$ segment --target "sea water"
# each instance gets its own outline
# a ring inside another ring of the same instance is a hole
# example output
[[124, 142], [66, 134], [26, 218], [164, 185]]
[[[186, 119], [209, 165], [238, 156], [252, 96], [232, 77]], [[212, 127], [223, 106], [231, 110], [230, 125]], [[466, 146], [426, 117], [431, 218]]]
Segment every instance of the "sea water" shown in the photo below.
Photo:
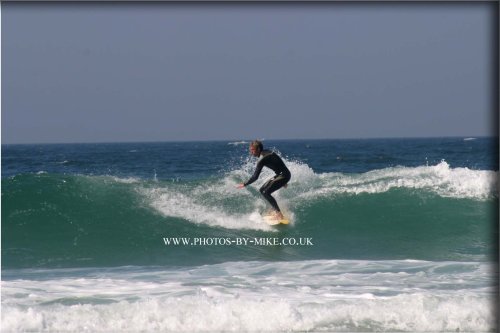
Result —
[[260, 213], [269, 209], [257, 189], [274, 173], [265, 169], [257, 182], [242, 190], [235, 186], [251, 177], [257, 160], [248, 155], [248, 141], [15, 145], [2, 145], [2, 332], [37, 331], [188, 331], [467, 331], [480, 332], [497, 330], [498, 151], [497, 138], [443, 138], [431, 139], [296, 140], [264, 141], [265, 146], [279, 153], [293, 174], [289, 185], [274, 194], [292, 223], [286, 227], [271, 227], [261, 221]]

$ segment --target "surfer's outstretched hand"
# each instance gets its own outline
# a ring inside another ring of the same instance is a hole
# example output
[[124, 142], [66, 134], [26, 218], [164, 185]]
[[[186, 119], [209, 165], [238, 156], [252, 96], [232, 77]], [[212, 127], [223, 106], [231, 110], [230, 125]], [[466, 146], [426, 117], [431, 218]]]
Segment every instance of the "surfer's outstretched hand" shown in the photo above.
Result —
[[245, 187], [246, 186], [242, 183], [240, 184], [238, 184], [237, 187], [239, 189], [241, 189]]

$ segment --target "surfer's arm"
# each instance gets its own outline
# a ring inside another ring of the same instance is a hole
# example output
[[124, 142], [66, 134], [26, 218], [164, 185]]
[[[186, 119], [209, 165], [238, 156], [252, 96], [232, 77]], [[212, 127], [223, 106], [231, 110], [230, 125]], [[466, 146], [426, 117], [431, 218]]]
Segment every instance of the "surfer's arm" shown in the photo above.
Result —
[[246, 182], [242, 184], [243, 186], [244, 187], [251, 184], [252, 183], [256, 181], [259, 177], [262, 170], [263, 166], [262, 160], [257, 163], [256, 171], [255, 169], [255, 171], [251, 178]]

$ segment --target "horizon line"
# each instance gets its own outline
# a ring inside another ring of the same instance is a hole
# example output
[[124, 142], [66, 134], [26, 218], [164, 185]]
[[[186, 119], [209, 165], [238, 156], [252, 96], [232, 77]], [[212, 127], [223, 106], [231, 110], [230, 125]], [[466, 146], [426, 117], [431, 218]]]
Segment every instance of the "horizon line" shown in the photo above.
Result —
[[246, 141], [250, 142], [256, 139], [263, 141], [298, 141], [302, 140], [315, 141], [338, 140], [383, 140], [406, 139], [433, 139], [474, 138], [499, 138], [498, 133], [493, 135], [461, 135], [439, 136], [409, 136], [365, 137], [361, 137], [313, 138], [256, 138], [250, 139], [246, 138], [232, 139], [196, 139], [174, 140], [149, 140], [127, 141], [94, 141], [54, 142], [33, 142], [11, 143], [7, 143], [1, 142], [1, 145], [49, 145], [84, 144], [117, 144], [150, 143], [184, 143], [207, 142], [231, 142]]

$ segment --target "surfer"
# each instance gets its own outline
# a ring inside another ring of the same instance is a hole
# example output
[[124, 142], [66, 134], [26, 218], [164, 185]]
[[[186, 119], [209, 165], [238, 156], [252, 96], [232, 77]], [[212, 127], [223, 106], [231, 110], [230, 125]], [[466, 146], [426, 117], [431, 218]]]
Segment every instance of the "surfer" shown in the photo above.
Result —
[[275, 219], [285, 219], [276, 201], [271, 194], [282, 187], [286, 187], [291, 177], [291, 173], [281, 158], [274, 152], [268, 150], [264, 150], [262, 142], [255, 139], [250, 145], [249, 150], [251, 155], [255, 157], [262, 157], [258, 162], [254, 173], [250, 179], [244, 183], [238, 185], [239, 189], [243, 188], [248, 185], [254, 182], [258, 179], [263, 167], [265, 166], [273, 170], [276, 174], [273, 178], [269, 179], [260, 189], [259, 191], [270, 204], [274, 211]]

